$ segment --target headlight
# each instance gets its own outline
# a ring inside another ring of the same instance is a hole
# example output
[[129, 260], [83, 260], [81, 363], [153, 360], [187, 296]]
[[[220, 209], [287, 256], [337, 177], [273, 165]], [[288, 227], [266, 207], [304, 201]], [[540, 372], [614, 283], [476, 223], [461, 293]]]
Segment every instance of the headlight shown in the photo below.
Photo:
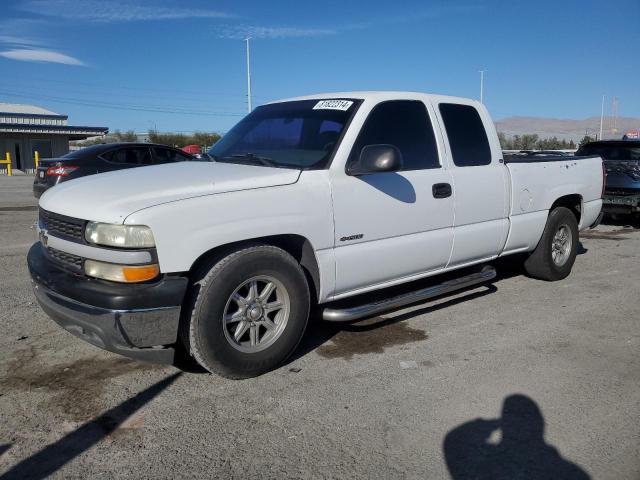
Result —
[[87, 259], [84, 263], [84, 270], [86, 275], [93, 277], [117, 282], [128, 283], [144, 282], [156, 278], [160, 272], [157, 264], [137, 266], [111, 264]]
[[100, 245], [127, 248], [147, 248], [156, 246], [151, 229], [147, 226], [131, 225], [110, 224], [93, 222], [89, 222], [86, 227], [85, 232], [85, 238], [88, 242]]

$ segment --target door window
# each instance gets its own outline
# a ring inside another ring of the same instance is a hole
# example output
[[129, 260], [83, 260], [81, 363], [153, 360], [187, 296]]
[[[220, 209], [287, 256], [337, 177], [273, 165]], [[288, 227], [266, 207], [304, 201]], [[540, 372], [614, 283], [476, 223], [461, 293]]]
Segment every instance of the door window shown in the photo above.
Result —
[[454, 165], [464, 167], [486, 165], [491, 164], [491, 152], [486, 132], [478, 111], [472, 106], [467, 105], [442, 103], [439, 107], [451, 149]]
[[425, 105], [421, 101], [405, 100], [381, 102], [370, 113], [357, 139], [350, 156], [349, 162], [355, 162], [358, 158], [363, 147], [374, 144], [389, 144], [398, 148], [402, 154], [403, 162], [403, 171], [436, 168], [440, 167], [435, 136]]
[[104, 155], [104, 156], [109, 162], [121, 164], [136, 165], [151, 165], [151, 156], [148, 148], [144, 147], [129, 147], [115, 150]]
[[168, 163], [193, 160], [191, 157], [176, 150], [168, 148], [156, 147], [152, 147], [153, 154], [154, 158], [154, 163]]

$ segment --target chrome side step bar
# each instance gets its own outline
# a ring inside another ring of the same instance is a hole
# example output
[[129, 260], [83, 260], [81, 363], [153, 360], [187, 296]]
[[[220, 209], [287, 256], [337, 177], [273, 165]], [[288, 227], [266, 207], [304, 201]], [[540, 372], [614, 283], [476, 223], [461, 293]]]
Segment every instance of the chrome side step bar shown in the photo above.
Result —
[[484, 266], [481, 271], [419, 290], [399, 295], [394, 297], [371, 303], [343, 309], [335, 309], [327, 308], [323, 310], [322, 318], [326, 321], [339, 322], [347, 322], [356, 320], [376, 314], [423, 301], [491, 280], [496, 277], [496, 270], [491, 266]]

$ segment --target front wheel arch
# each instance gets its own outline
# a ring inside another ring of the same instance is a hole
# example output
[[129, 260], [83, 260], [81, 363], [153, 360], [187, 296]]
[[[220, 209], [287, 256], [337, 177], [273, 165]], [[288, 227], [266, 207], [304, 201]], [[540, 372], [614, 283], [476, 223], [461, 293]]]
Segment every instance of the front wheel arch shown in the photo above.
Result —
[[210, 267], [222, 258], [236, 251], [251, 245], [261, 244], [274, 246], [282, 249], [295, 258], [302, 267], [311, 291], [311, 298], [318, 303], [321, 290], [321, 275], [317, 258], [312, 244], [306, 237], [296, 234], [282, 234], [269, 236], [257, 237], [217, 246], [201, 254], [194, 262], [189, 270], [189, 277], [191, 281], [198, 276], [198, 272], [205, 268]]

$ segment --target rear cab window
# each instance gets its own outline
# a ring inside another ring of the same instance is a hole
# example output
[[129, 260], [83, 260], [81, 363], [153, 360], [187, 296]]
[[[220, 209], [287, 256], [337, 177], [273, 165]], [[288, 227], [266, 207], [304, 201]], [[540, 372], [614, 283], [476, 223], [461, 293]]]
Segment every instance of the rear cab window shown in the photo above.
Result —
[[439, 108], [448, 139], [454, 164], [460, 167], [467, 167], [487, 165], [491, 164], [491, 151], [485, 127], [477, 109], [470, 105], [447, 103], [440, 103]]
[[439, 168], [440, 164], [435, 136], [425, 104], [417, 100], [394, 100], [382, 102], [375, 106], [369, 114], [362, 128], [352, 149], [347, 166], [356, 161], [359, 157], [361, 151], [366, 145], [386, 144], [395, 146], [400, 150], [403, 160], [403, 171]]

